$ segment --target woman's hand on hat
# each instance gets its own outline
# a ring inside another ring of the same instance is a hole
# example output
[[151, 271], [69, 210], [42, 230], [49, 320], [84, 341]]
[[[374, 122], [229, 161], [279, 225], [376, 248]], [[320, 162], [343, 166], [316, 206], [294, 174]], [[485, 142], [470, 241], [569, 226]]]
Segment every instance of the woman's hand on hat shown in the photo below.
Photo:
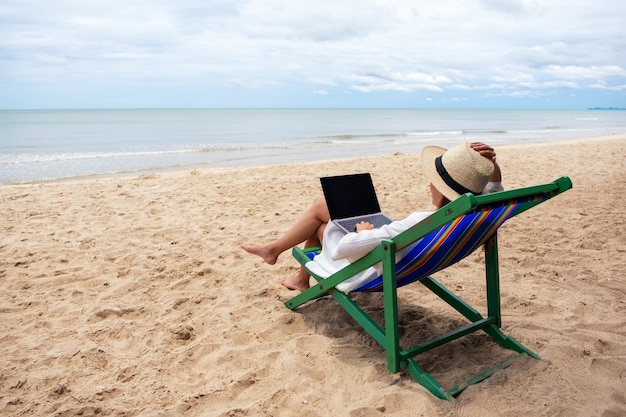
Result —
[[472, 142], [471, 144], [470, 142], [470, 147], [475, 151], [476, 151], [482, 156], [489, 159], [493, 162], [495, 163], [496, 159], [496, 155], [495, 151], [492, 147], [481, 142]]

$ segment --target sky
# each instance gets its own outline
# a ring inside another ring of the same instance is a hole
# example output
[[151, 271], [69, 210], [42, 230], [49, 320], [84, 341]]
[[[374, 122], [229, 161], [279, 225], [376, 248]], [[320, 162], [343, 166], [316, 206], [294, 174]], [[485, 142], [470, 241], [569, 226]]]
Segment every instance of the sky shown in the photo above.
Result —
[[0, 109], [97, 108], [344, 107], [397, 108], [489, 108], [580, 109], [592, 107], [626, 107], [626, 1], [620, 0], [143, 0], [0, 0]]

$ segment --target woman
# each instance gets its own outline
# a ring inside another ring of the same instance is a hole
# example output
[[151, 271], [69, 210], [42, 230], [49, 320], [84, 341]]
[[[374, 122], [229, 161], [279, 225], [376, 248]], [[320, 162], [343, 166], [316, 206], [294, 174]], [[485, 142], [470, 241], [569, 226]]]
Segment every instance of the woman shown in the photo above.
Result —
[[[274, 265], [282, 252], [304, 242], [306, 247], [323, 246], [322, 256], [317, 260], [329, 272], [333, 269], [337, 270], [360, 255], [372, 245], [376, 246], [382, 239], [391, 238], [426, 217], [429, 213], [414, 213], [407, 218], [376, 229], [370, 224], [363, 222], [357, 225], [356, 233], [343, 233], [331, 222], [325, 198], [318, 198], [313, 204], [301, 217], [296, 224], [277, 240], [264, 245], [240, 245], [248, 253], [260, 256], [267, 264]], [[501, 175], [493, 148], [482, 143], [475, 142], [470, 144], [462, 143], [448, 150], [432, 146], [426, 147], [422, 150], [421, 157], [425, 173], [430, 181], [430, 189], [433, 205], [438, 209], [466, 192], [476, 193], [501, 191]], [[296, 274], [282, 279], [280, 283], [289, 289], [303, 291], [309, 288], [310, 275], [303, 267]]]

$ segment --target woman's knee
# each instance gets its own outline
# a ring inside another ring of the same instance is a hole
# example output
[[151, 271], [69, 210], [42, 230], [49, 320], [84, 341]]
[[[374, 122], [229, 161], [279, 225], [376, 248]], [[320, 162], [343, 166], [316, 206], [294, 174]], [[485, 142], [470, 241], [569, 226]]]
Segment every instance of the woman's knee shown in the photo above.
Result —
[[312, 207], [314, 210], [318, 219], [325, 223], [327, 223], [330, 219], [330, 217], [326, 201], [324, 197], [318, 197], [314, 202]]

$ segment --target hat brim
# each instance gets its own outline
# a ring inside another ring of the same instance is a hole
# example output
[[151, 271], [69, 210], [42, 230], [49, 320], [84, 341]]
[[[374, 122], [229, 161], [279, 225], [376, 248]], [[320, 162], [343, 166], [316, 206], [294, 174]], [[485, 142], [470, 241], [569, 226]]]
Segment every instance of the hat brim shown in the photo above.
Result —
[[435, 161], [436, 158], [443, 155], [447, 150], [447, 149], [435, 146], [425, 146], [421, 152], [421, 160], [424, 173], [435, 188], [444, 196], [449, 200], [452, 201], [461, 196], [455, 191], [445, 183], [436, 170]]

